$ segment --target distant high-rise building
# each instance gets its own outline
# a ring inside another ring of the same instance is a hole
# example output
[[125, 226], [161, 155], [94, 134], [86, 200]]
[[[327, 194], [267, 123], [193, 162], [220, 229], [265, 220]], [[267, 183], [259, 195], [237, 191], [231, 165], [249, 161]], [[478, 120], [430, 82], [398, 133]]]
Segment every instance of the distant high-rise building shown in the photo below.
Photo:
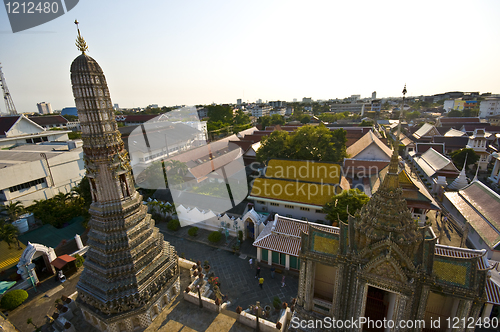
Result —
[[312, 102], [312, 98], [310, 96], [309, 98], [303, 97], [302, 102], [303, 103], [310, 103]]
[[41, 103], [37, 103], [37, 107], [40, 114], [51, 114], [53, 113], [52, 108], [50, 103], [42, 102]]
[[242, 103], [242, 99], [237, 99], [237, 105], [241, 105]]
[[279, 101], [270, 101], [269, 104], [271, 107], [276, 108], [280, 108], [284, 106], [284, 103], [285, 102], [277, 100]]
[[372, 99], [376, 99], [376, 91], [375, 91], [373, 92], [372, 93]]
[[297, 102], [297, 98], [293, 98], [293, 102]]
[[256, 103], [259, 104], [263, 103], [262, 102], [262, 99], [257, 99]]

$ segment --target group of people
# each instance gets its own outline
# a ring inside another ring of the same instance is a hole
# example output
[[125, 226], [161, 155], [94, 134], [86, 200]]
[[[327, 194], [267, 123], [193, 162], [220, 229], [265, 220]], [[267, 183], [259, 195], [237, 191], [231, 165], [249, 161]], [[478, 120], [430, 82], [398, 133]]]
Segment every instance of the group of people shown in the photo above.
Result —
[[[261, 270], [260, 266], [258, 266], [257, 265], [255, 278], [258, 279], [260, 288], [262, 289], [263, 287], [264, 279], [260, 274]], [[275, 270], [274, 265], [271, 269], [271, 276], [274, 280], [275, 274]], [[283, 285], [280, 287], [284, 287], [286, 286], [285, 281], [285, 277], [283, 274], [281, 284]], [[249, 261], [250, 269], [253, 269], [253, 260], [251, 257]]]

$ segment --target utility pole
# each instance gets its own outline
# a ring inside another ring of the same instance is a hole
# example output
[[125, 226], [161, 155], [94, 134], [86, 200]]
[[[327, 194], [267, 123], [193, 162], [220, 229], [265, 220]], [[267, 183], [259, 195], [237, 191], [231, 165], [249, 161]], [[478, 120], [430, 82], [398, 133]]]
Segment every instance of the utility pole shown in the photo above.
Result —
[[11, 115], [17, 115], [17, 112], [15, 107], [11, 96], [7, 86], [5, 78], [3, 74], [1, 64], [0, 65], [0, 84], [2, 88], [5, 102], [6, 106], [6, 111]]

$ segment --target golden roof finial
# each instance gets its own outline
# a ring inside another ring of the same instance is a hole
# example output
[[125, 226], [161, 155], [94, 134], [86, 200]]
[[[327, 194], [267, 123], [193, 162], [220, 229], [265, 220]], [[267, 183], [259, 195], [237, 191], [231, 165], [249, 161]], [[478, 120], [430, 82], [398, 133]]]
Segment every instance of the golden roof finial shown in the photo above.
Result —
[[400, 110], [398, 128], [397, 127], [396, 138], [393, 148], [394, 148], [389, 165], [388, 173], [385, 177], [382, 186], [387, 189], [396, 189], [399, 185], [399, 180], [398, 176], [399, 170], [399, 150], [401, 131], [401, 124], [403, 117], [402, 117], [404, 109], [405, 101], [405, 96], [407, 92], [406, 87], [406, 83], [403, 90], [403, 99], [402, 106]]
[[79, 23], [76, 19], [74, 23], [77, 25], [78, 36], [75, 44], [77, 47], [82, 53], [83, 54], [85, 54], [86, 51], [88, 51], [88, 47], [83, 37], [81, 36], [80, 31], [78, 25]]

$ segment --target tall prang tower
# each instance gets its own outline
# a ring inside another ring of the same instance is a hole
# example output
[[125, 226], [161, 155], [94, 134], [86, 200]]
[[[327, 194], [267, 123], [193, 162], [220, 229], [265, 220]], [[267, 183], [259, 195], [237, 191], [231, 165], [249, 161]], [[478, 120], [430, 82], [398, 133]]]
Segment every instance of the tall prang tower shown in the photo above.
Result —
[[173, 246], [168, 243], [154, 226], [154, 222], [142, 201], [142, 197], [135, 189], [129, 158], [118, 130], [113, 108], [104, 74], [97, 62], [92, 58], [85, 54], [88, 48], [78, 29], [77, 47], [83, 53], [71, 63], [71, 79], [75, 101], [81, 125], [85, 166], [91, 189], [92, 203], [89, 211], [91, 215], [87, 257], [84, 264], [84, 268], [77, 286], [78, 294], [78, 302], [86, 320], [101, 331], [129, 331], [146, 328], [168, 303], [172, 301], [179, 292], [180, 286], [177, 254]]

